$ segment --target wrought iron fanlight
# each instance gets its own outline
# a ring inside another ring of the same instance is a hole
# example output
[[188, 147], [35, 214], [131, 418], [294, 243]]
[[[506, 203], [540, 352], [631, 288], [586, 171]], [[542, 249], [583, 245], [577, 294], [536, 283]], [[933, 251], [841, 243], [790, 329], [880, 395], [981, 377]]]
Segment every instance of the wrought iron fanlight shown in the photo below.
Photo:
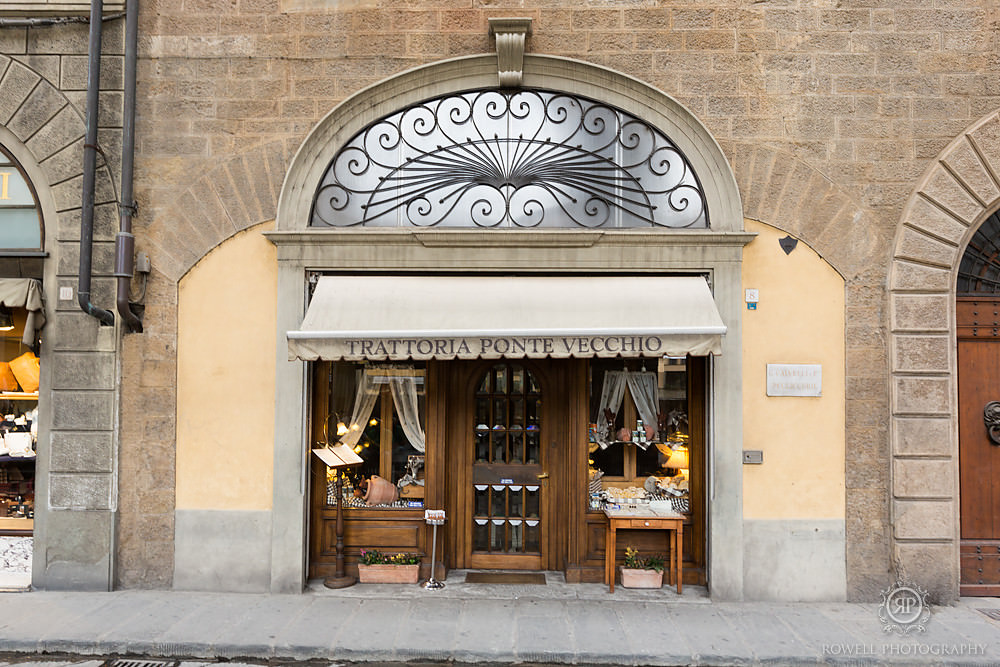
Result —
[[543, 91], [487, 90], [448, 96], [427, 101], [386, 117], [360, 132], [334, 157], [317, 189], [310, 226], [389, 226], [523, 228], [547, 227], [626, 228], [643, 227], [708, 228], [708, 214], [702, 188], [688, 160], [664, 134], [644, 121], [615, 108], [580, 97]]

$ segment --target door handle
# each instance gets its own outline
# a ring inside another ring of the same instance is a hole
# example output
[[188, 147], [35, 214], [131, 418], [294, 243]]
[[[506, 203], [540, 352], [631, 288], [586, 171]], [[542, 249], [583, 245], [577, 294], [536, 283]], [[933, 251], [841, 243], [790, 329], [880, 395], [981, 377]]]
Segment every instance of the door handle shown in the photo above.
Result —
[[991, 401], [984, 406], [984, 423], [987, 429], [990, 441], [995, 445], [1000, 446], [1000, 401]]
[[549, 473], [545, 472], [539, 474], [535, 477], [540, 480], [549, 478]]

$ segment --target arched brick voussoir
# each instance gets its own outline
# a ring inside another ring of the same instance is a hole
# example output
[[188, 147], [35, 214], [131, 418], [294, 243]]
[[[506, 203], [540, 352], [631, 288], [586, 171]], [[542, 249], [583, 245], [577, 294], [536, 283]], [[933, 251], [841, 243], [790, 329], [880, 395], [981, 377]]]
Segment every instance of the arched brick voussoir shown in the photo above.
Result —
[[887, 255], [889, 242], [869, 211], [849, 192], [839, 187], [822, 173], [794, 155], [771, 147], [735, 142], [723, 142], [721, 146], [729, 158], [743, 198], [745, 216], [765, 222], [805, 242], [848, 280], [867, 269], [873, 261], [879, 261]]
[[176, 208], [160, 212], [147, 232], [152, 252], [163, 252], [165, 261], [159, 270], [178, 281], [203, 257], [215, 247], [238, 232], [275, 218], [278, 196], [290, 155], [283, 141], [276, 141], [252, 149], [222, 162], [202, 175], [180, 197]]

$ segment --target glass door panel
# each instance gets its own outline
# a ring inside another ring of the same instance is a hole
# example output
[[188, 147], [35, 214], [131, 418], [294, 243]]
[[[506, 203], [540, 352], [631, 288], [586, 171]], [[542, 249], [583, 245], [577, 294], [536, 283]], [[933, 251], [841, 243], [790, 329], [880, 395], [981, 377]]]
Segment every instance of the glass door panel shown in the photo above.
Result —
[[529, 370], [520, 365], [501, 363], [492, 367], [476, 385], [476, 412], [471, 441], [474, 447], [471, 494], [473, 510], [470, 527], [470, 568], [537, 569], [541, 567], [542, 532], [545, 526], [541, 511], [541, 478], [543, 474], [541, 458], [541, 395], [538, 382]]

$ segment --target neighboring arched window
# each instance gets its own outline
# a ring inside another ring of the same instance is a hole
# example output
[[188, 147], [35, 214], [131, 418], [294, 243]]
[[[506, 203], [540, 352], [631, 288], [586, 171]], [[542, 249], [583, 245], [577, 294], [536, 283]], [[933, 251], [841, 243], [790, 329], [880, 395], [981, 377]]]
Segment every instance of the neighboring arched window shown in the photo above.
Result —
[[482, 90], [441, 97], [412, 106], [376, 122], [352, 138], [333, 159], [322, 178], [314, 202], [309, 226], [534, 228], [636, 228], [640, 227], [709, 228], [709, 218], [702, 187], [687, 158], [662, 132], [642, 120], [613, 107], [581, 97], [535, 90]]
[[34, 191], [24, 172], [13, 158], [0, 145], [0, 255], [32, 251], [36, 253], [42, 250], [42, 231], [41, 218]]
[[986, 219], [975, 233], [962, 258], [959, 268], [957, 287], [957, 294], [1000, 294], [1000, 211]]

